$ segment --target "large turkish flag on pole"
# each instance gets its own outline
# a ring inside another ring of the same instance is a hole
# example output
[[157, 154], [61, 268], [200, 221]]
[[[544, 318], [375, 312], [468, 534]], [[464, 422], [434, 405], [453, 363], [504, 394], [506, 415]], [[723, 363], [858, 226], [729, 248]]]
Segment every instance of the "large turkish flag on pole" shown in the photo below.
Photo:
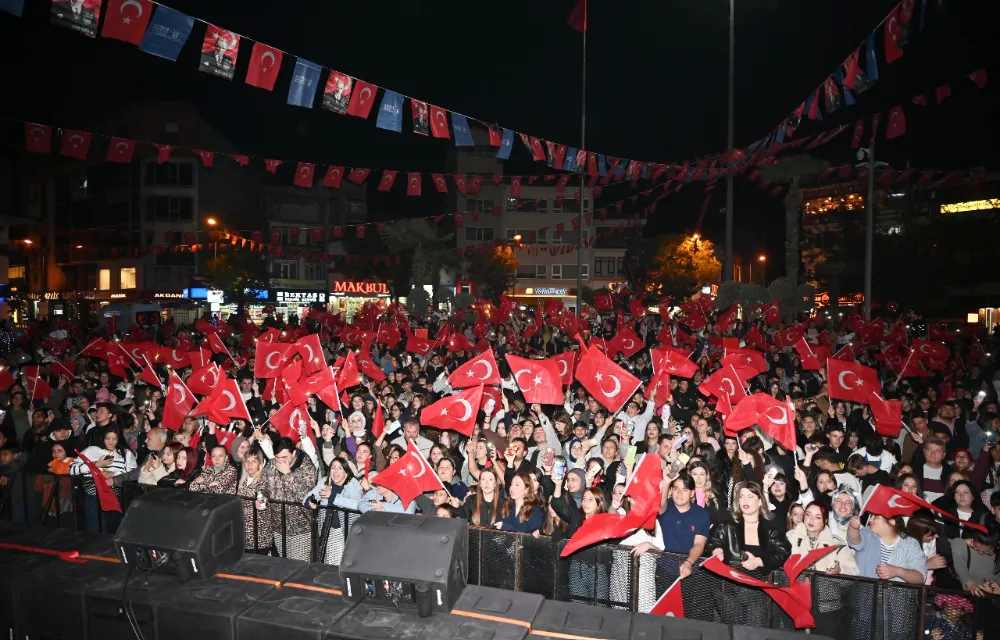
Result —
[[839, 399], [864, 404], [868, 403], [869, 394], [873, 392], [881, 393], [881, 385], [876, 371], [869, 367], [856, 363], [831, 358], [827, 361], [828, 373], [828, 391], [831, 399]]

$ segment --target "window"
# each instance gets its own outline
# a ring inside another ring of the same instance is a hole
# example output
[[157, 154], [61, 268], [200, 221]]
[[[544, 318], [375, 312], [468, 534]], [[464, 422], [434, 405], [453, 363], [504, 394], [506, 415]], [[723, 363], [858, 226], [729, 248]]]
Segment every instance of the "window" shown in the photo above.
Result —
[[622, 273], [620, 267], [624, 260], [613, 257], [599, 257], [594, 259], [594, 273], [595, 277], [615, 277]]
[[272, 276], [281, 279], [298, 279], [298, 262], [294, 260], [274, 260], [272, 263]]
[[193, 219], [193, 198], [189, 197], [163, 196], [148, 196], [146, 202], [146, 213], [147, 219], [163, 221], [177, 221], [181, 220], [188, 221]]
[[325, 280], [326, 278], [325, 267], [323, 263], [315, 262], [305, 262], [305, 279], [312, 280]]
[[491, 227], [466, 227], [466, 241], [490, 241], [494, 239], [494, 229]]
[[26, 277], [26, 268], [23, 264], [18, 266], [14, 266], [8, 267], [8, 280], [22, 279]]
[[194, 185], [194, 165], [190, 163], [168, 162], [161, 164], [150, 163], [145, 165], [145, 185], [150, 186], [174, 186], [189, 187]]
[[99, 290], [106, 291], [111, 289], [110, 274], [110, 269], [99, 269]]
[[517, 277], [523, 279], [542, 279], [546, 278], [547, 269], [547, 265], [519, 265], [517, 272]]
[[[572, 229], [568, 229], [563, 232], [561, 239], [561, 242], [565, 244], [575, 244], [579, 242], [579, 235], [577, 231]], [[583, 229], [583, 241], [586, 242], [589, 240], [589, 229]]]
[[555, 264], [551, 266], [551, 279], [562, 279], [562, 265]]
[[577, 264], [562, 264], [561, 267], [562, 279], [571, 280], [577, 280]]
[[539, 230], [536, 234], [536, 244], [548, 244], [548, 230], [547, 229], [543, 230]]
[[280, 237], [280, 244], [285, 245], [299, 245], [302, 243], [301, 239], [304, 235], [308, 238], [310, 231], [309, 229], [300, 229], [300, 233], [298, 237], [292, 237], [291, 234], [290, 228], [286, 227], [277, 227], [272, 230], [278, 232]]
[[582, 278], [585, 280], [589, 279], [589, 264], [585, 263], [584, 263], [581, 268]]
[[361, 200], [349, 200], [347, 208], [346, 223], [356, 223], [365, 222], [365, 202]]
[[129, 289], [136, 289], [136, 267], [126, 267], [120, 269], [120, 287], [122, 290]]
[[491, 199], [466, 199], [466, 211], [475, 211], [488, 213], [492, 212], [494, 205], [494, 201]]
[[179, 126], [176, 122], [164, 121], [160, 123], [159, 130], [159, 135], [157, 139], [166, 144], [177, 144], [179, 140]]

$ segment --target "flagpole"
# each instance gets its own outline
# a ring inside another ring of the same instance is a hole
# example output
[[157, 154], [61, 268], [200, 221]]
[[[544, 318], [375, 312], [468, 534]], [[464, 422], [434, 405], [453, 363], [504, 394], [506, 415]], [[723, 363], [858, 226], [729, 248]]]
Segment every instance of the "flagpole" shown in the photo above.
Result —
[[[724, 256], [724, 265], [722, 273], [722, 281], [726, 282], [733, 279], [733, 235], [734, 213], [734, 179], [732, 167], [727, 167], [726, 188], [726, 218]], [[735, 76], [735, 0], [730, 0], [729, 41], [729, 81], [727, 150], [732, 151], [734, 147]]]
[[[583, 212], [585, 199], [584, 186], [584, 173], [580, 172], [580, 198], [578, 215], [577, 262], [577, 282], [576, 311], [578, 318], [582, 313], [582, 297], [583, 279], [582, 275], [583, 257], [583, 243], [584, 217]], [[588, 9], [587, 0], [583, 0], [583, 22], [581, 84], [581, 129], [580, 150], [584, 150], [586, 146], [586, 74], [587, 52], [587, 15]]]

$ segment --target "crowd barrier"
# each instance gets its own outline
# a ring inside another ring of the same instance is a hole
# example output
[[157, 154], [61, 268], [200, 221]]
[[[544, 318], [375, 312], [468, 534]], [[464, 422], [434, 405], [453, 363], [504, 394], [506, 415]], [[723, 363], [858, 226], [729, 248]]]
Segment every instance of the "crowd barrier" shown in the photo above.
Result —
[[[548, 599], [647, 613], [658, 598], [675, 580], [684, 556], [653, 551], [636, 558], [629, 548], [611, 544], [594, 546], [564, 559], [559, 554], [567, 540], [470, 526], [468, 583], [541, 595]], [[975, 639], [977, 630], [1000, 628], [1000, 598], [983, 598], [928, 587], [854, 577], [805, 572], [801, 578], [810, 580], [817, 633], [840, 639], [913, 640], [931, 637]], [[30, 524], [82, 529], [99, 533], [113, 533], [121, 515], [99, 511], [95, 496], [88, 494], [83, 478], [40, 474], [18, 474], [0, 492], [0, 517]], [[261, 541], [257, 552], [338, 566], [349, 530], [360, 514], [337, 508], [309, 509], [298, 503], [269, 501], [273, 536], [262, 530], [257, 509], [248, 508], [253, 539]], [[795, 628], [787, 614], [763, 592], [724, 579], [711, 572], [697, 570], [680, 584], [687, 619], [780, 629]], [[125, 511], [134, 498], [155, 488], [128, 482], [115, 490]], [[942, 596], [958, 596], [973, 604], [973, 612], [956, 616]], [[787, 578], [781, 570], [761, 578], [784, 587]]]

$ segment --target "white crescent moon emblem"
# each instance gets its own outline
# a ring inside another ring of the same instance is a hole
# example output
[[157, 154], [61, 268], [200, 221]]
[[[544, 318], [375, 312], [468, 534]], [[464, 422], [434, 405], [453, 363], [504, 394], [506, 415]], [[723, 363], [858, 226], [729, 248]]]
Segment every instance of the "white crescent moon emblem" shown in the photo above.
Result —
[[436, 181], [436, 184], [440, 186], [444, 186], [444, 180], [440, 178], [439, 177]]
[[564, 359], [558, 361], [560, 366], [560, 377], [565, 377], [568, 373], [568, 362]]
[[35, 140], [41, 139], [44, 135], [44, 131], [37, 127], [30, 129], [31, 136]]
[[475, 364], [481, 364], [485, 365], [486, 370], [486, 374], [478, 379], [484, 381], [491, 377], [493, 372], [492, 365], [489, 361], [484, 360], [480, 360]]
[[841, 372], [838, 376], [838, 381], [841, 387], [845, 389], [855, 389], [859, 385], [848, 386], [845, 381], [845, 376], [853, 372], [846, 370]]
[[730, 570], [730, 575], [734, 578], [738, 580], [746, 580], [747, 578], [741, 574], [737, 572]]
[[307, 177], [310, 173], [310, 168], [308, 167], [303, 167], [300, 172], [301, 177]]
[[[364, 87], [359, 94], [359, 101], [361, 105], [365, 104], [366, 100], [371, 97], [372, 92], [370, 88]], [[366, 95], [367, 92], [367, 97]]]
[[623, 339], [623, 346], [624, 346], [626, 350], [630, 350], [634, 348], [634, 342], [631, 338], [627, 340], [627, 346], [625, 341]]
[[930, 352], [926, 349], [929, 345], [925, 343], [926, 344], [921, 344], [919, 348], [920, 352], [924, 354], [930, 355]]
[[729, 388], [727, 393], [731, 396], [735, 395], [735, 386], [732, 380], [728, 378], [722, 378], [721, 383], [722, 383]]
[[435, 113], [435, 121], [441, 126], [447, 127], [447, 119], [445, 114], [443, 110], [440, 110]]
[[418, 463], [420, 467], [420, 472], [411, 478], [418, 478], [425, 474], [426, 468], [422, 457], [418, 455]]
[[277, 365], [271, 364], [271, 358], [276, 355], [281, 356], [280, 352], [276, 351], [273, 351], [266, 356], [265, 360], [265, 364], [266, 368], [271, 369], [277, 369]]
[[515, 180], [511, 182], [512, 186], [520, 186], [520, 180]]
[[266, 58], [270, 58], [272, 66], [275, 62], [275, 57], [273, 52], [269, 51], [266, 51], [261, 55], [260, 60], [262, 67], [264, 67], [264, 71], [267, 71], [267, 67], [266, 67], [264, 62]]
[[222, 395], [226, 396], [229, 400], [229, 407], [222, 407], [222, 411], [231, 411], [236, 408], [236, 398], [233, 397], [233, 392], [228, 390], [222, 392]]
[[611, 398], [615, 397], [620, 394], [621, 390], [621, 384], [619, 380], [616, 376], [612, 375], [606, 376], [614, 381], [614, 390], [610, 393], [600, 386], [601, 393], [606, 397]]
[[519, 380], [519, 375], [530, 371], [527, 369], [522, 369], [517, 371], [514, 375], [515, 380], [522, 392], [530, 390], [533, 387], [526, 387], [521, 384]]
[[301, 415], [301, 409], [297, 408], [290, 414], [289, 420], [289, 424], [297, 430], [304, 426], [305, 422]]
[[467, 400], [463, 399], [459, 399], [458, 402], [460, 404], [466, 409], [466, 414], [458, 419], [461, 423], [469, 420], [472, 416], [472, 409], [471, 405]]
[[387, 175], [383, 178], [382, 182], [385, 184], [391, 183], [392, 177], [391, 175]]
[[131, 353], [132, 357], [137, 360], [141, 357], [142, 353], [142, 349], [140, 348], [132, 348]]
[[[75, 147], [84, 142], [84, 140], [82, 136], [75, 134], [70, 137], [70, 141], [71, 145]], [[75, 141], [79, 141], [78, 143]]]
[[418, 184], [418, 180], [415, 178], [413, 178], [410, 180], [410, 184], [414, 186], [415, 186]]
[[333, 169], [335, 170], [331, 171], [331, 176], [337, 178], [339, 178], [341, 173], [339, 169]]
[[313, 351], [310, 344], [304, 344], [303, 346], [308, 352], [309, 353], [308, 360], [312, 360], [314, 356]]
[[212, 387], [216, 386], [218, 382], [218, 370], [214, 367], [210, 370], [212, 374]]
[[[763, 414], [775, 424], [782, 425], [788, 424], [788, 414], [787, 410], [783, 407], [769, 407]], [[780, 411], [781, 415], [782, 416], [780, 420], [775, 420], [770, 414], [771, 409], [776, 409]]]
[[180, 399], [176, 402], [181, 403], [185, 402], [186, 398], [186, 393], [183, 386], [179, 384], [175, 383], [172, 386], [173, 389], [177, 390], [178, 393], [180, 393]]
[[897, 495], [893, 495], [887, 502], [887, 506], [894, 508], [907, 508], [912, 505], [907, 505], [901, 504], [897, 501], [901, 498]]
[[174, 362], [179, 362], [183, 361], [183, 357], [179, 358], [178, 359], [176, 350], [171, 350], [170, 354], [171, 358]]
[[135, 0], [126, 0], [120, 5], [119, 9], [121, 15], [124, 15], [124, 11], [126, 7], [130, 6], [135, 7], [137, 11], [136, 18], [143, 16], [143, 9], [141, 4]]
[[127, 152], [129, 144], [125, 142], [119, 142], [115, 145], [117, 150], [121, 150], [122, 153]]

